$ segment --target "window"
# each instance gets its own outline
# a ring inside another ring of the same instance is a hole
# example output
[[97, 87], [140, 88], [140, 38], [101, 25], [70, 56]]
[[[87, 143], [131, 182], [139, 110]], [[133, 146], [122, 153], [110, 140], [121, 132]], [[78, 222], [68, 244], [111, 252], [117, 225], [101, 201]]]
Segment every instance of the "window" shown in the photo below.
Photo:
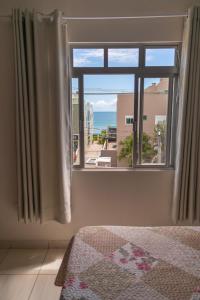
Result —
[[90, 48], [86, 49], [79, 49], [75, 48], [77, 49], [73, 49], [73, 66], [76, 67], [103, 67], [104, 61], [104, 50], [99, 48], [95, 49]]
[[128, 125], [132, 125], [133, 123], [133, 116], [125, 116], [125, 124]]
[[[143, 110], [141, 113], [143, 116], [143, 121], [141, 130], [142, 140], [142, 148], [141, 155], [138, 162], [140, 164], [160, 164], [166, 165], [166, 157], [167, 135], [167, 123], [168, 103], [168, 99], [169, 95], [168, 92], [169, 82], [169, 78], [144, 78], [143, 97]], [[144, 114], [148, 118], [144, 122]]]
[[79, 165], [80, 163], [80, 141], [79, 122], [79, 88], [78, 79], [76, 78], [72, 78], [72, 125], [73, 123], [72, 130], [72, 134], [73, 138], [72, 142], [73, 156], [73, 165]]
[[139, 63], [139, 49], [137, 48], [126, 48], [128, 49], [120, 48], [122, 49], [116, 48], [110, 48], [112, 49], [108, 49], [108, 66], [111, 67], [138, 67]]
[[145, 66], [174, 66], [175, 64], [175, 48], [147, 48], [145, 52]]
[[175, 61], [179, 45], [167, 47], [163, 46], [149, 47], [120, 47], [82, 48], [72, 48], [73, 60], [72, 102], [73, 106], [73, 152], [74, 166], [89, 168], [110, 168], [123, 167], [127, 168], [140, 167], [169, 167], [173, 166], [174, 157], [176, 109], [176, 103], [173, 99], [176, 92], [178, 69]]
[[[85, 168], [97, 167], [112, 167], [127, 166], [127, 162], [123, 163], [122, 144], [129, 136], [132, 136], [132, 127], [126, 128], [124, 121], [125, 113], [133, 113], [134, 99], [134, 75], [118, 75], [114, 74], [98, 75], [84, 75], [83, 79], [84, 103], [84, 154]], [[132, 167], [132, 160], [130, 160], [130, 164]]]

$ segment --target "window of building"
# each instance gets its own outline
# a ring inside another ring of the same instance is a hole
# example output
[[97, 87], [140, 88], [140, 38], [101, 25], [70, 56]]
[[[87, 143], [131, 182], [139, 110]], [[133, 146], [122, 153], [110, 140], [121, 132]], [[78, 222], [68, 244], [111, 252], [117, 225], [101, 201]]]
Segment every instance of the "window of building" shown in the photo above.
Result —
[[72, 83], [73, 125], [73, 148], [74, 166], [88, 168], [112, 168], [121, 167], [125, 168], [146, 167], [173, 167], [174, 155], [173, 157], [175, 142], [176, 104], [175, 98], [178, 73], [177, 61], [176, 57], [179, 47], [176, 45], [168, 47], [163, 46], [149, 47], [142, 46], [136, 47], [110, 47], [84, 48], [80, 49], [72, 48], [73, 58], [72, 72], [74, 77]]
[[132, 125], [133, 123], [133, 116], [125, 116], [125, 124], [128, 125]]

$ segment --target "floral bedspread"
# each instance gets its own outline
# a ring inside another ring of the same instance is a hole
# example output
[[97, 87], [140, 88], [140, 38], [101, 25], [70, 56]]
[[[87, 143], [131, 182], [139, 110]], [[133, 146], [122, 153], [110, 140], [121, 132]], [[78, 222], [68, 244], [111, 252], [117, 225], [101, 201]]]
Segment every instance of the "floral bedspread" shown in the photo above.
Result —
[[97, 227], [86, 227], [81, 229], [74, 238], [73, 244], [69, 256], [66, 275], [64, 285], [62, 289], [60, 300], [153, 300], [200, 300], [200, 227], [133, 227], [111, 226], [99, 226]]

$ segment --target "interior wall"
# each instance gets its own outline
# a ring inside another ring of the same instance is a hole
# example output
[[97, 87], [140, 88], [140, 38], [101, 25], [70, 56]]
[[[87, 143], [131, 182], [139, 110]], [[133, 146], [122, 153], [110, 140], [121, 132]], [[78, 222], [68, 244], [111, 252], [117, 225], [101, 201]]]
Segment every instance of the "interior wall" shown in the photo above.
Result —
[[188, 8], [193, 4], [200, 2], [197, 0], [175, 0], [171, 1], [155, 0], [142, 0], [138, 1], [134, 0], [123, 0], [123, 2], [120, 0], [100, 0], [84, 0], [84, 6], [82, 0], [26, 0], [1, 0], [0, 5], [1, 13], [9, 13], [13, 7], [33, 8], [47, 13], [57, 8], [63, 11], [66, 16], [78, 16], [82, 17], [93, 16], [129, 16], [136, 15], [134, 16], [148, 15], [177, 14], [186, 13]]
[[[169, 170], [145, 171], [141, 170], [137, 171], [74, 171], [72, 181], [72, 222], [68, 225], [62, 225], [55, 222], [49, 222], [45, 224], [19, 224], [17, 220], [17, 197], [16, 156], [15, 127], [15, 90], [13, 44], [12, 28], [10, 20], [0, 19], [0, 38], [1, 42], [0, 53], [0, 147], [0, 240], [37, 239], [64, 239], [70, 237], [80, 226], [109, 224], [118, 225], [166, 225], [171, 224], [170, 210], [173, 187], [173, 180], [174, 172]], [[0, 14], [10, 13], [12, 7], [34, 7], [45, 12], [50, 11], [55, 7], [64, 11], [65, 15], [113, 15], [145, 14], [168, 13], [183, 13], [192, 1], [181, 0], [171, 1], [154, 0], [150, 1], [139, 0], [141, 1], [123, 1], [123, 7], [121, 7], [122, 1], [118, 0], [112, 1], [98, 1], [84, 0], [84, 8], [81, 0], [55, 1], [52, 0], [46, 1], [5, 0], [0, 2]]]
[[[157, 42], [161, 41], [172, 42], [181, 41], [182, 36], [183, 18], [154, 18], [148, 19], [142, 19], [114, 20], [71, 20], [67, 22], [70, 41], [74, 43], [79, 42]], [[41, 1], [37, 0], [18, 0], [12, 1], [1, 0], [0, 6], [1, 10], [1, 13], [10, 14], [12, 7], [26, 7], [30, 9], [33, 8], [41, 12], [48, 13], [57, 8], [61, 10], [66, 17], [92, 17], [99, 16], [103, 17], [108, 16], [124, 16], [169, 15], [187, 14], [187, 8], [195, 1], [191, 0], [181, 0], [171, 1], [153, 0], [149, 1], [145, 0], [138, 1], [124, 0], [123, 2], [120, 0], [108, 0], [110, 1], [102, 0], [84, 0], [84, 5], [82, 0], [45, 0]]]

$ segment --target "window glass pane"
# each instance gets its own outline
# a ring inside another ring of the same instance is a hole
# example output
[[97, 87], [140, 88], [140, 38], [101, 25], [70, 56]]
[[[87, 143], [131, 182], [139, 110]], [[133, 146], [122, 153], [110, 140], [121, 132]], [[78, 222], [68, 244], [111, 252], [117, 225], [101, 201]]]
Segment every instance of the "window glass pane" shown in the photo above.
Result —
[[159, 49], [146, 49], [145, 58], [145, 66], [174, 66], [175, 64], [175, 49], [173, 48], [163, 48]]
[[120, 48], [122, 49], [116, 48], [118, 49], [113, 48], [112, 49], [108, 49], [108, 66], [111, 67], [136, 67], [138, 66], [139, 58], [139, 49], [135, 48], [126, 48], [128, 49]]
[[72, 121], [73, 125], [72, 129], [73, 133], [73, 164], [75, 165], [79, 165], [80, 163], [80, 141], [79, 122], [79, 92], [78, 79], [76, 78], [72, 78]]
[[126, 116], [133, 116], [134, 98], [134, 75], [84, 75], [84, 132], [85, 154], [85, 168], [129, 167], [132, 166], [133, 136], [133, 126], [125, 123]]
[[144, 78], [144, 92], [143, 115], [142, 145], [141, 162], [143, 164], [166, 164], [166, 154], [167, 132], [167, 121], [168, 99], [168, 94], [169, 78]]
[[73, 66], [76, 67], [103, 67], [104, 65], [104, 49], [93, 49], [87, 48], [89, 49], [73, 49]]

